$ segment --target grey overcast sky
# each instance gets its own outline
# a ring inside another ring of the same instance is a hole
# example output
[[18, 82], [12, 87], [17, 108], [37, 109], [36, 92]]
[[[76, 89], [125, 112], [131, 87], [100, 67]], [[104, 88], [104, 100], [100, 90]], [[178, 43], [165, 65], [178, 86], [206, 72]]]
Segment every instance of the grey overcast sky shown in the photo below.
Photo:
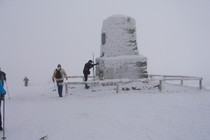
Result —
[[210, 66], [208, 62], [210, 59], [210, 1], [208, 0], [0, 0], [0, 45], [1, 59], [0, 66], [7, 74], [9, 83], [16, 82], [22, 83], [24, 76], [28, 76], [31, 83], [46, 82], [51, 80], [52, 72], [59, 62], [66, 71], [68, 75], [82, 75], [83, 64], [92, 57], [93, 52], [95, 57], [99, 57], [100, 52], [101, 30], [103, 20], [113, 15], [119, 14], [133, 17], [136, 21], [137, 35], [137, 40], [139, 52], [148, 58], [148, 70], [149, 74], [162, 74], [179, 75], [198, 76], [204, 78], [204, 83], [210, 85]]

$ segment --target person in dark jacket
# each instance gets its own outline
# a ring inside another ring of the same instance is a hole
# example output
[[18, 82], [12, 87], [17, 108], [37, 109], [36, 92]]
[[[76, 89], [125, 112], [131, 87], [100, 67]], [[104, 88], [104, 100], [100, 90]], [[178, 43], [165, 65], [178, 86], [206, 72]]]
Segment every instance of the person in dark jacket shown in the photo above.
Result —
[[[88, 80], [88, 76], [90, 73], [90, 69], [96, 65], [98, 65], [98, 63], [94, 64], [93, 65], [93, 61], [91, 60], [89, 60], [84, 66], [83, 72], [84, 76], [84, 81], [87, 81]], [[86, 84], [85, 83], [85, 88], [87, 89], [90, 87]]]
[[4, 81], [6, 81], [6, 75], [3, 71], [2, 72], [0, 67], [0, 69], [0, 86], [1, 90], [0, 91], [1, 91], [0, 96], [0, 131], [2, 131], [3, 130], [2, 125], [1, 109], [1, 101], [4, 100], [4, 96], [6, 93], [6, 92], [3, 87], [4, 85]]
[[25, 78], [23, 80], [26, 88], [28, 85], [29, 80], [25, 75]]

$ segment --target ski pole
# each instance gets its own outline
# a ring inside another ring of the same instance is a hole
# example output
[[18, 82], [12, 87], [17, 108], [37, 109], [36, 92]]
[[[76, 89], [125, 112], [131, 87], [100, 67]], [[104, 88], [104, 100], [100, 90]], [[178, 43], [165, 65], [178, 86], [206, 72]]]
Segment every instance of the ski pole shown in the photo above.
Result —
[[3, 133], [2, 140], [5, 140], [6, 139], [5, 132], [5, 100], [3, 96]]
[[7, 93], [9, 99], [10, 99], [9, 90], [7, 83], [7, 81], [5, 81], [6, 85]]
[[56, 91], [57, 87], [56, 80], [54, 83], [54, 87], [53, 91]]
[[[94, 84], [93, 84], [95, 87], [95, 70], [93, 66], [93, 76]], [[94, 53], [92, 54], [93, 56], [92, 55], [93, 59], [92, 57], [93, 60], [93, 65], [95, 62], [94, 61], [95, 57], [94, 59]]]

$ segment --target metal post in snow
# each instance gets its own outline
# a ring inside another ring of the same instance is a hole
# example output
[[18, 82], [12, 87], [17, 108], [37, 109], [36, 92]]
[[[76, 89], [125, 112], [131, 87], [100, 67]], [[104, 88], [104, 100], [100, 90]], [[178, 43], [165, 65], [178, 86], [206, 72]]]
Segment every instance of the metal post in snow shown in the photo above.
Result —
[[[95, 87], [95, 75], [94, 77], [95, 73], [95, 70], [93, 66], [93, 75], [94, 85]], [[93, 58], [93, 63], [95, 63], [94, 58], [94, 53], [92, 53], [92, 58], [93, 56], [92, 60]]]
[[3, 133], [2, 140], [5, 140], [6, 139], [5, 132], [5, 98], [3, 96]]

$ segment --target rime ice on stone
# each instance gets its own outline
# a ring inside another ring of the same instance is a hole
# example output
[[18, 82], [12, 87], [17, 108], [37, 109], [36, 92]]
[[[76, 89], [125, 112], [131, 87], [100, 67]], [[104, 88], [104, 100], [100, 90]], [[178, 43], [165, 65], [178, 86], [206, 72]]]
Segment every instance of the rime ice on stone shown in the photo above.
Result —
[[95, 60], [100, 63], [99, 64], [96, 68], [96, 75], [101, 79], [127, 79], [125, 78], [132, 79], [146, 78], [148, 77], [147, 70], [147, 60], [144, 56], [139, 54], [138, 51], [137, 43], [136, 38], [136, 28], [135, 21], [133, 18], [126, 16], [119, 15], [115, 15], [108, 18], [103, 22], [101, 37], [101, 48], [100, 57]]
[[138, 54], [136, 38], [136, 32], [135, 21], [133, 18], [122, 16], [112, 16], [104, 20], [102, 29], [101, 51], [101, 57], [105, 56], [106, 57], [111, 57], [125, 55], [134, 55]]

